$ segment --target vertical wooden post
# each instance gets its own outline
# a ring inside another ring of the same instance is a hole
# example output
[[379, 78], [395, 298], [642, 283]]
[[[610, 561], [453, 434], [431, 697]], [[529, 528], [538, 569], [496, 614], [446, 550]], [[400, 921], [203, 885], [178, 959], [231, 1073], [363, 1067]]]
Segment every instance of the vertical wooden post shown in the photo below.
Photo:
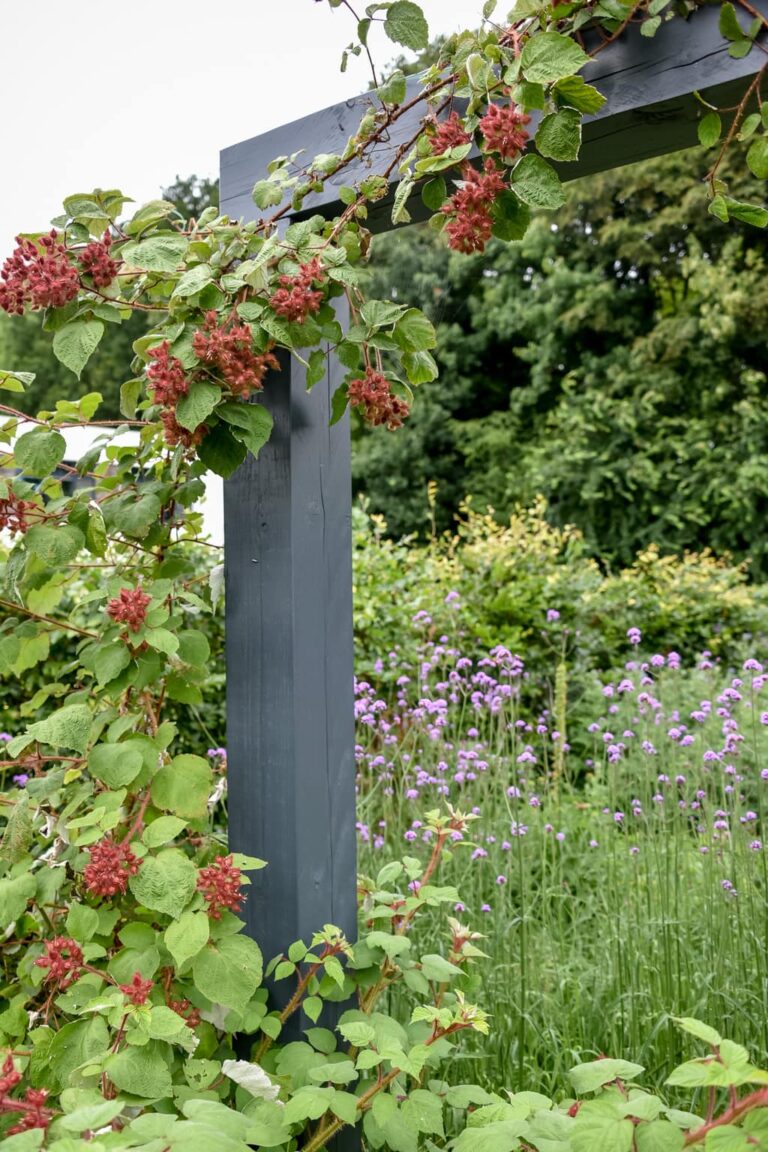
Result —
[[330, 398], [342, 376], [332, 363], [324, 380], [307, 395], [303, 367], [283, 354], [280, 371], [267, 379], [263, 398], [274, 417], [274, 433], [256, 460], [250, 456], [225, 485], [226, 638], [230, 848], [265, 858], [269, 867], [253, 875], [245, 911], [248, 933], [257, 939], [268, 959], [330, 922], [354, 939], [356, 910], [355, 766], [354, 759], [350, 445], [347, 419], [329, 428]]

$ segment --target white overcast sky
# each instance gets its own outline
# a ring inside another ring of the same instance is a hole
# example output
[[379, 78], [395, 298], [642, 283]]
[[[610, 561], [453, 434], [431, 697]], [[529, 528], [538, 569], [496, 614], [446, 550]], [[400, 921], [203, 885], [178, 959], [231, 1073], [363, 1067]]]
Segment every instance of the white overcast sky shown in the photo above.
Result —
[[[0, 0], [0, 56], [4, 107], [0, 121], [0, 260], [10, 252], [16, 232], [42, 230], [59, 210], [63, 196], [96, 188], [119, 188], [140, 203], [154, 197], [178, 175], [217, 175], [219, 149], [361, 92], [367, 85], [367, 64], [353, 59], [345, 75], [339, 72], [340, 52], [353, 37], [354, 23], [346, 10], [310, 0], [73, 0]], [[479, 23], [480, 0], [420, 0], [433, 34]], [[372, 40], [377, 65], [391, 60], [398, 51], [381, 33]], [[359, 0], [354, 9], [363, 10], [366, 0]]]

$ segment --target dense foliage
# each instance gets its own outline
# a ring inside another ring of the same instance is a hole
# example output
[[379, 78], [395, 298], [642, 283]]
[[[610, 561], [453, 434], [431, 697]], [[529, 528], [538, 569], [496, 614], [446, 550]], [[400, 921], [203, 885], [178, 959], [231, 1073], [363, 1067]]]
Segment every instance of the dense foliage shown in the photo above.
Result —
[[[604, 563], [624, 565], [651, 543], [666, 552], [709, 548], [750, 559], [754, 578], [765, 578], [768, 359], [764, 335], [768, 319], [765, 233], [745, 227], [738, 233], [699, 209], [709, 155], [697, 150], [579, 181], [570, 187], [556, 223], [540, 215], [521, 244], [492, 243], [484, 254], [460, 259], [428, 229], [413, 229], [376, 238], [373, 275], [377, 293], [423, 308], [437, 326], [441, 387], [425, 390], [400, 438], [358, 432], [354, 458], [356, 484], [385, 517], [393, 534], [427, 531], [425, 496], [427, 482], [437, 481], [437, 527], [448, 528], [465, 495], [472, 494], [476, 508], [491, 504], [502, 521], [517, 504], [545, 495], [551, 523], [578, 525], [592, 553]], [[748, 171], [734, 163], [731, 181], [746, 190]]]
[[[72, 400], [97, 391], [102, 397], [99, 413], [103, 419], [118, 419], [120, 415], [120, 387], [133, 354], [133, 342], [151, 329], [152, 315], [137, 311], [121, 323], [107, 325], [97, 347], [78, 378], [57, 358], [51, 346], [51, 335], [42, 329], [37, 317], [10, 315], [0, 310], [0, 365], [21, 365], [35, 377], [15, 399], [19, 408], [33, 417], [40, 410], [55, 410], [57, 400], [64, 396]], [[218, 181], [193, 176], [186, 178], [177, 177], [174, 182], [162, 190], [162, 198], [173, 206], [185, 220], [196, 219], [208, 208], [218, 204]]]
[[[49, 232], [22, 236], [0, 271], [0, 308], [14, 317], [41, 312], [57, 359], [79, 378], [110, 325], [128, 325], [137, 312], [151, 325], [133, 344], [132, 375], [120, 383], [121, 422], [95, 420], [102, 397], [93, 392], [37, 413], [26, 430], [22, 412], [3, 403], [0, 527], [4, 530], [2, 664], [22, 671], [45, 660], [53, 636], [74, 637], [73, 656], [36, 692], [20, 730], [4, 741], [0, 894], [4, 1009], [0, 1021], [6, 1055], [0, 1077], [0, 1128], [9, 1149], [223, 1148], [238, 1152], [248, 1144], [319, 1152], [343, 1126], [361, 1124], [370, 1145], [405, 1152], [448, 1142], [462, 1152], [502, 1149], [673, 1148], [759, 1142], [766, 1091], [738, 1092], [766, 1079], [741, 1049], [695, 1021], [682, 1021], [712, 1051], [673, 1075], [671, 1085], [713, 1088], [704, 1117], [641, 1101], [627, 1085], [642, 1069], [622, 1063], [577, 1070], [574, 1087], [599, 1099], [552, 1110], [548, 1099], [528, 1094], [516, 1102], [441, 1077], [461, 1033], [489, 1031], [486, 1013], [469, 999], [478, 937], [455, 917], [441, 918], [447, 942], [423, 946], [418, 925], [462, 904], [458, 889], [440, 882], [440, 869], [468, 844], [475, 816], [451, 804], [429, 811], [420, 825], [427, 849], [360, 879], [361, 933], [354, 945], [329, 923], [270, 962], [266, 975], [292, 983], [282, 1009], [270, 1003], [258, 944], [239, 930], [248, 875], [265, 862], [226, 851], [218, 811], [225, 789], [221, 750], [206, 758], [180, 741], [173, 709], [201, 703], [211, 650], [200, 622], [214, 607], [221, 588], [196, 562], [200, 516], [195, 510], [208, 470], [226, 477], [267, 442], [273, 421], [260, 396], [281, 359], [293, 354], [305, 365], [307, 388], [326, 380], [328, 347], [348, 372], [332, 399], [334, 421], [351, 405], [371, 424], [398, 429], [410, 411], [412, 387], [435, 379], [434, 328], [418, 309], [364, 294], [367, 207], [382, 198], [397, 173], [393, 221], [408, 220], [408, 196], [418, 185], [453, 250], [481, 253], [492, 236], [520, 240], [528, 230], [532, 207], [559, 209], [565, 198], [553, 161], [571, 160], [579, 151], [581, 115], [601, 107], [604, 98], [579, 75], [590, 58], [581, 29], [598, 28], [597, 52], [636, 16], [650, 36], [674, 9], [656, 0], [595, 12], [588, 3], [514, 14], [507, 25], [493, 24], [494, 0], [487, 0], [482, 30], [451, 37], [423, 79], [417, 129], [376, 173], [360, 167], [410, 111], [403, 76], [393, 75], [376, 90], [358, 130], [339, 155], [316, 156], [300, 171], [293, 156], [277, 159], [253, 188], [259, 219], [233, 222], [212, 207], [187, 220], [168, 199], [132, 208], [117, 189], [72, 194]], [[363, 52], [370, 20], [380, 20], [392, 41], [417, 50], [428, 45], [427, 21], [412, 0], [370, 5], [350, 51]], [[765, 130], [748, 103], [759, 94], [757, 75], [724, 136], [752, 136], [747, 162], [757, 178], [765, 176]], [[768, 211], [729, 195], [717, 160], [709, 172], [712, 214], [764, 225]], [[285, 221], [330, 179], [344, 176], [339, 217]], [[767, 25], [760, 17], [742, 25], [732, 4], [722, 5], [721, 31], [736, 54], [747, 55]], [[72, 466], [64, 462], [62, 427], [103, 427], [103, 436]], [[21, 395], [34, 379], [22, 366], [0, 372], [0, 389]], [[416, 1002], [403, 1024], [381, 1009], [400, 988]], [[83, 583], [63, 613], [68, 581], [93, 568], [100, 574], [96, 588]], [[716, 140], [723, 130], [711, 112], [701, 133]], [[549, 779], [554, 789], [566, 784], [557, 753]], [[136, 433], [130, 445], [115, 437], [113, 423]], [[563, 709], [564, 677], [557, 673], [555, 710]], [[235, 1034], [249, 1059], [237, 1060]], [[533, 112], [544, 112], [533, 138]]]

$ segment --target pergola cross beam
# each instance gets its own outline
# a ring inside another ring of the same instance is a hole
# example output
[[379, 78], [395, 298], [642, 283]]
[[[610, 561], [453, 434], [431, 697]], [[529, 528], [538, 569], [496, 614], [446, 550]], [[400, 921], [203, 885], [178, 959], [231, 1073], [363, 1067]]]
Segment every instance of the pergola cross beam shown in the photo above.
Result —
[[[578, 161], [557, 166], [563, 178], [573, 179], [685, 148], [696, 143], [696, 123], [703, 109], [694, 92], [718, 108], [737, 104], [749, 80], [767, 60], [759, 47], [741, 59], [732, 58], [718, 28], [718, 6], [698, 10], [687, 20], [675, 19], [661, 27], [653, 39], [642, 37], [639, 26], [629, 27], [619, 39], [605, 47], [581, 74], [607, 98], [599, 114], [585, 117], [582, 148]], [[233, 218], [254, 218], [255, 211], [251, 193], [256, 179], [263, 177], [271, 160], [303, 150], [306, 160], [319, 153], [339, 154], [356, 130], [373, 97], [363, 94], [227, 148], [221, 152], [221, 208]], [[318, 212], [332, 217], [344, 210], [337, 189], [388, 168], [398, 147], [413, 136], [425, 111], [422, 103], [398, 120], [389, 133], [389, 140], [374, 150], [371, 164], [352, 164], [325, 183], [323, 192], [306, 197], [302, 210], [292, 216], [296, 220]], [[388, 197], [370, 206], [367, 226], [375, 232], [389, 229], [391, 209], [399, 178], [393, 174]], [[414, 221], [428, 217], [417, 190], [407, 205]], [[418, 92], [417, 78], [408, 79], [408, 99]], [[768, 0], [758, 0], [756, 8], [768, 16]]]

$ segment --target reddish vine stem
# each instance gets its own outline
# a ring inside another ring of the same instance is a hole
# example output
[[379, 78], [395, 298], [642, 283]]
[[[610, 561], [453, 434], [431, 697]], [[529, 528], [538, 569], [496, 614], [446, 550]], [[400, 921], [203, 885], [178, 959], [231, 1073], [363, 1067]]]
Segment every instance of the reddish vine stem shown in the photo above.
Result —
[[720, 1127], [737, 1123], [748, 1113], [754, 1109], [768, 1105], [768, 1088], [761, 1088], [731, 1105], [721, 1116], [687, 1132], [684, 1139], [684, 1147], [689, 1147], [701, 1143], [706, 1140], [708, 1133]]
[[[392, 124], [396, 123], [403, 115], [419, 104], [449, 85], [454, 84], [458, 77], [455, 72], [429, 86], [393, 111], [387, 110], [384, 122], [368, 137], [360, 145], [351, 156], [339, 161], [337, 165], [321, 175], [321, 180], [323, 184], [368, 151], [372, 145], [382, 142]], [[293, 209], [289, 202], [263, 222], [265, 228], [269, 228]], [[305, 168], [305, 173], [311, 170]]]
[[620, 25], [616, 31], [604, 38], [598, 46], [589, 53], [593, 59], [608, 46], [620, 37], [630, 24], [634, 21], [639, 9], [645, 7], [646, 0], [639, 0], [639, 2], [635, 3], [629, 14]]
[[[735, 0], [741, 8], [760, 21], [764, 29], [768, 29], [768, 18], [751, 4], [748, 0]], [[764, 45], [756, 42], [758, 47], [764, 51], [768, 51]]]
[[100, 639], [99, 635], [94, 632], [80, 628], [76, 626], [45, 615], [35, 613], [23, 606], [4, 599], [0, 598], [0, 606], [6, 608], [10, 611], [17, 612], [33, 620], [40, 622], [46, 623], [58, 629], [69, 631], [82, 636], [95, 639]]
[[[401, 1073], [401, 1069], [393, 1068], [389, 1073], [379, 1077], [375, 1083], [363, 1094], [357, 1100], [357, 1110], [361, 1114], [369, 1109], [374, 1098], [394, 1081]], [[345, 1125], [345, 1121], [335, 1118], [334, 1120], [318, 1130], [302, 1148], [301, 1152], [317, 1152]], [[444, 1029], [436, 1029], [433, 1033], [425, 1042], [425, 1046], [430, 1046], [440, 1039], [470, 1026], [466, 1024], [453, 1024], [449, 1027]]]
[[136, 834], [141, 831], [144, 821], [144, 817], [151, 798], [151, 794], [148, 788], [141, 801], [137, 815], [123, 842], [125, 845], [129, 844]]
[[[374, 88], [378, 88], [379, 84], [375, 64], [367, 42], [362, 42], [370, 66]], [[350, 13], [358, 25], [358, 27], [361, 22], [360, 18], [352, 7], [348, 0], [342, 0], [343, 5]]]
[[714, 182], [720, 167], [741, 123], [749, 101], [754, 92], [759, 90], [763, 76], [768, 68], [768, 62], [756, 75], [745, 92], [736, 110], [734, 117], [715, 161], [706, 178], [713, 196], [715, 193]]

